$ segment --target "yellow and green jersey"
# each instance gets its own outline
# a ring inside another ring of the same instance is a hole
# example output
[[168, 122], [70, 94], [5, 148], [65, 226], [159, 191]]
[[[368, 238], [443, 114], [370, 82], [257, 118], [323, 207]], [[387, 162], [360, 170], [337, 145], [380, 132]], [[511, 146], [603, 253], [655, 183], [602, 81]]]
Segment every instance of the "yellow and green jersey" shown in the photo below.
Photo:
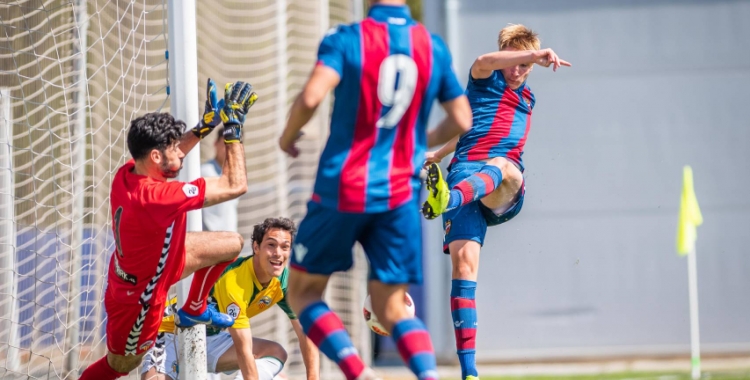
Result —
[[[233, 317], [235, 321], [232, 327], [237, 329], [250, 327], [250, 318], [270, 309], [274, 304], [278, 304], [291, 320], [297, 318], [287, 303], [285, 298], [287, 289], [288, 277], [288, 269], [285, 268], [280, 277], [274, 277], [265, 288], [261, 285], [255, 274], [252, 256], [239, 258], [227, 267], [212, 289], [209, 298], [209, 303], [214, 303], [219, 311]], [[160, 332], [174, 332], [174, 316], [169, 315], [164, 317], [159, 329]], [[213, 335], [222, 331], [212, 326], [206, 326], [207, 335]], [[170, 304], [176, 303], [176, 299], [172, 298]]]

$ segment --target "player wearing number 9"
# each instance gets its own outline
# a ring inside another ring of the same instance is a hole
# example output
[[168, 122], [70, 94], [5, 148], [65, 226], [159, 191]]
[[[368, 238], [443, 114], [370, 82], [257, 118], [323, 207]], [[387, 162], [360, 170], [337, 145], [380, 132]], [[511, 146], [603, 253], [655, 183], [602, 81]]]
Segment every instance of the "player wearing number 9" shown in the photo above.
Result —
[[[314, 192], [293, 249], [288, 298], [307, 334], [329, 358], [335, 361], [348, 379], [375, 379], [374, 373], [366, 367], [354, 348], [339, 319], [321, 299], [328, 279], [333, 272], [346, 270], [352, 266], [352, 246], [357, 241], [362, 244], [371, 264], [370, 293], [375, 314], [397, 343], [404, 360], [419, 379], [436, 379], [434, 354], [428, 333], [419, 319], [410, 317], [403, 302], [406, 288], [410, 283], [421, 283], [421, 230], [418, 201], [420, 186], [419, 174], [427, 147], [444, 143], [471, 128], [471, 109], [452, 69], [451, 56], [444, 43], [412, 18], [404, 0], [373, 1], [367, 18], [361, 22], [335, 28], [323, 38], [318, 51], [318, 61], [306, 85], [293, 104], [288, 122], [279, 142], [281, 149], [294, 157], [300, 153], [295, 144], [300, 132], [329, 91], [333, 90], [335, 97], [329, 138], [320, 160]], [[447, 117], [438, 127], [427, 133], [426, 126], [431, 106], [436, 98], [446, 111]]]

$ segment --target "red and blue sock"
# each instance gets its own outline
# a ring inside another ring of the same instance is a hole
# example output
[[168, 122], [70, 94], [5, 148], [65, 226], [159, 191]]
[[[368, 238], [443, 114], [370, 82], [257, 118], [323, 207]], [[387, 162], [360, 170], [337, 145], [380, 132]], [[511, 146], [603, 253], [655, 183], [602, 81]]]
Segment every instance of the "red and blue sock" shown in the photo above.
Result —
[[430, 337], [422, 321], [416, 318], [402, 320], [396, 323], [393, 328], [392, 336], [402, 358], [419, 380], [437, 380], [436, 359]]
[[348, 380], [354, 380], [364, 371], [366, 367], [353, 344], [341, 320], [324, 302], [320, 301], [312, 304], [305, 308], [299, 316], [300, 323], [303, 327], [305, 333], [316, 346], [330, 359], [338, 365]]
[[492, 165], [484, 165], [478, 172], [464, 179], [458, 183], [451, 189], [449, 201], [446, 210], [451, 210], [480, 199], [493, 192], [502, 182], [502, 173], [500, 169]]
[[457, 279], [453, 279], [452, 283], [450, 303], [456, 341], [457, 352], [462, 372], [462, 379], [469, 375], [478, 376], [475, 357], [476, 353], [476, 340], [477, 318], [475, 298], [476, 282], [467, 280]]

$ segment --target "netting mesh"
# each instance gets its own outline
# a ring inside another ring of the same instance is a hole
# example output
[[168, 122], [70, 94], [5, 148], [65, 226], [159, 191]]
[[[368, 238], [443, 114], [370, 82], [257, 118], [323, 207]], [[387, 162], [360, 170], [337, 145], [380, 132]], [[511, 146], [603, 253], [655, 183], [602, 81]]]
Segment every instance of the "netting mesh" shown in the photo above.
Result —
[[[124, 132], [131, 119], [148, 111], [169, 110], [167, 46], [167, 0], [28, 0], [0, 3], [0, 217], [0, 378], [77, 378], [81, 369], [106, 353], [104, 330], [105, 314], [102, 305], [105, 271], [112, 247], [108, 192], [114, 171], [128, 159]], [[291, 161], [281, 155], [276, 144], [289, 105], [311, 71], [319, 38], [329, 26], [353, 20], [352, 0], [259, 0], [237, 1], [197, 1], [199, 92], [210, 75], [220, 83], [237, 79], [249, 79], [261, 97], [254, 107], [245, 134], [249, 188], [239, 205], [239, 232], [248, 238], [254, 224], [269, 216], [288, 215], [298, 222], [304, 214], [314, 180], [317, 159], [327, 134], [328, 101], [306, 129], [301, 157]], [[326, 297], [343, 318], [360, 351], [369, 358], [369, 333], [360, 315], [366, 275], [365, 260], [359, 251], [356, 267], [348, 273], [335, 275]], [[254, 335], [280, 341], [291, 354], [285, 370], [293, 377], [304, 371], [295, 338], [284, 315], [274, 310], [252, 320]], [[323, 378], [336, 378], [339, 373], [324, 359]], [[212, 156], [211, 138], [201, 146], [204, 160]]]
[[76, 378], [81, 366], [104, 354], [102, 295], [104, 272], [111, 247], [107, 195], [112, 172], [126, 160], [122, 130], [134, 115], [161, 108], [166, 100], [166, 10], [162, 1], [30, 1], [6, 2], [0, 5], [0, 104], [3, 110], [0, 125], [2, 234], [0, 251], [0, 375], [4, 378]]

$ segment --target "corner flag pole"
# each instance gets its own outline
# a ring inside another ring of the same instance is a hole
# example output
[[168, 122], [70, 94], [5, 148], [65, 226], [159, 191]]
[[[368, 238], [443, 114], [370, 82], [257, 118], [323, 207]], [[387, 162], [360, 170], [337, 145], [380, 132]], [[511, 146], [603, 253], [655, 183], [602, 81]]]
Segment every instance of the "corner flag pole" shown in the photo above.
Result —
[[688, 256], [689, 303], [690, 307], [691, 357], [692, 379], [701, 379], [700, 357], [699, 320], [696, 250], [695, 244], [697, 237], [697, 226], [701, 225], [703, 221], [702, 216], [693, 187], [693, 174], [690, 166], [685, 166], [683, 170], [683, 185], [679, 216], [677, 238], [677, 254]]

